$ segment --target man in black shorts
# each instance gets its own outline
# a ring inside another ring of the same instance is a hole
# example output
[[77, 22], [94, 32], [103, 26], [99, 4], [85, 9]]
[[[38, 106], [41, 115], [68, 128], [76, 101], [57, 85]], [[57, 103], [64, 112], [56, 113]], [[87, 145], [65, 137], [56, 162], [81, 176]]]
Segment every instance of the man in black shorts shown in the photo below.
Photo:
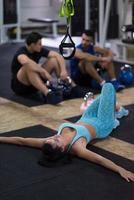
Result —
[[[54, 71], [58, 78], [63, 81], [67, 80], [68, 75], [63, 57], [58, 53], [54, 51], [44, 48], [41, 43], [42, 36], [38, 33], [34, 32], [31, 32], [26, 39], [26, 45], [18, 49], [13, 58], [11, 68], [12, 74], [11, 87], [13, 91], [17, 94], [21, 95], [25, 95], [34, 93], [38, 91], [40, 91], [45, 97], [46, 102], [50, 104], [56, 104], [62, 101], [61, 93], [56, 90], [55, 91], [51, 89], [46, 85], [46, 81], [49, 81], [49, 83], [53, 83], [53, 79], [51, 75]], [[42, 64], [39, 64], [39, 62], [42, 57], [46, 57], [46, 61]]]

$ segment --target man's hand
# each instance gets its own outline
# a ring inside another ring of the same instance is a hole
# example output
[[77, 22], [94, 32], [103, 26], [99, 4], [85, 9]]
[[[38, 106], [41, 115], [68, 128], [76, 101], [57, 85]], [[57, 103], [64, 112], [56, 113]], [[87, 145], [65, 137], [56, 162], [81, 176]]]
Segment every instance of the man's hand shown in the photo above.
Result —
[[101, 67], [105, 69], [107, 66], [112, 60], [112, 58], [110, 57], [101, 57], [101, 61], [99, 62], [101, 66]]
[[107, 62], [108, 63], [112, 61], [112, 58], [110, 57], [102, 57], [102, 62]]

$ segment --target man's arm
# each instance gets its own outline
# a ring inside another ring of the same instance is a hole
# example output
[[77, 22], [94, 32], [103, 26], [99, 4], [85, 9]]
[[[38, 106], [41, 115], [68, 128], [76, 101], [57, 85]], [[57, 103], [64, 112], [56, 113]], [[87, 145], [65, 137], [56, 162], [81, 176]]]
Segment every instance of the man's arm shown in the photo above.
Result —
[[104, 157], [89, 150], [85, 148], [77, 148], [77, 151], [76, 149], [75, 154], [79, 157], [84, 159], [95, 163], [103, 166], [115, 172], [119, 173], [121, 177], [123, 177], [126, 181], [130, 182], [128, 181], [134, 181], [134, 173], [131, 172], [114, 163], [114, 162], [106, 158], [104, 158]]
[[24, 54], [20, 54], [17, 59], [18, 59], [19, 63], [21, 63], [21, 65], [22, 65], [26, 66], [25, 65], [31, 69], [31, 70], [36, 72], [40, 74], [42, 78], [46, 79], [50, 81], [51, 81], [52, 77], [51, 76], [45, 69], [40, 66], [42, 65], [37, 63], [31, 59], [26, 55]]
[[35, 66], [38, 64], [36, 62], [31, 59], [26, 55], [24, 54], [20, 54], [20, 56], [19, 54], [17, 58], [20, 64], [23, 65]]
[[102, 57], [92, 55], [88, 53], [84, 52], [79, 49], [76, 49], [76, 51], [74, 57], [81, 60], [85, 60], [89, 62], [98, 61], [99, 62], [103, 61]]
[[113, 52], [109, 49], [103, 48], [96, 46], [95, 48], [95, 52], [100, 53], [102, 56], [107, 57], [111, 60], [113, 59]]

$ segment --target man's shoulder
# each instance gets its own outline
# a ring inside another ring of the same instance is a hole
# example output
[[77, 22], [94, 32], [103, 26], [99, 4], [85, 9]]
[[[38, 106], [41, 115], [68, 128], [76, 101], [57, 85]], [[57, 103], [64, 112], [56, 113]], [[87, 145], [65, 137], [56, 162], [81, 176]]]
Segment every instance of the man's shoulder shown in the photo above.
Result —
[[27, 52], [26, 47], [25, 46], [21, 46], [17, 51], [16, 54], [22, 54]]
[[13, 57], [16, 58], [20, 55], [22, 54], [26, 54], [26, 50], [25, 46], [22, 46], [18, 48], [15, 53]]

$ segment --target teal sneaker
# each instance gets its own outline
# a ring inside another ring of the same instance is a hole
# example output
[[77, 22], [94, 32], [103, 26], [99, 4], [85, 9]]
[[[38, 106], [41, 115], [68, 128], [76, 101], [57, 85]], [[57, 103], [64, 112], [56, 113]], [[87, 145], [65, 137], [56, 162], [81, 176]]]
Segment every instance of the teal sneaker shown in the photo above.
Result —
[[118, 119], [120, 119], [125, 116], [128, 116], [129, 112], [128, 110], [121, 106], [119, 110], [120, 111], [115, 112], [115, 117]]

